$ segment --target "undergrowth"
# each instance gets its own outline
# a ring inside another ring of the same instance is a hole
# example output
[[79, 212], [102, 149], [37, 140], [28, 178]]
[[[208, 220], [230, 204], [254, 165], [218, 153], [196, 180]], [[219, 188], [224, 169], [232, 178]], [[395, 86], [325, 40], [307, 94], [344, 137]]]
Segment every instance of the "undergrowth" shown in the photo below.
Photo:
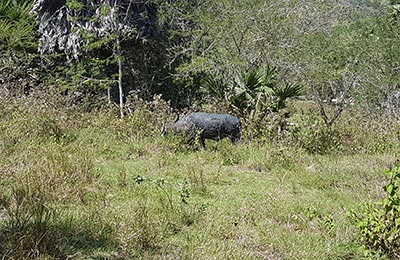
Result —
[[161, 125], [171, 119], [167, 105], [156, 97], [151, 103], [132, 99], [129, 115], [121, 121], [111, 109], [88, 113], [73, 108], [61, 109], [62, 102], [26, 98], [19, 100], [2, 100], [0, 107], [0, 254], [4, 259], [158, 259], [163, 258], [212, 259], [338, 259], [359, 257], [357, 232], [346, 216], [356, 204], [379, 198], [385, 177], [378, 173], [394, 158], [392, 153], [398, 146], [395, 124], [385, 126], [385, 133], [377, 124], [369, 123], [369, 132], [363, 131], [346, 116], [332, 129], [326, 129], [314, 113], [292, 116], [293, 127], [277, 136], [269, 127], [256, 130], [262, 135], [235, 145], [226, 140], [218, 142], [207, 141], [207, 150], [201, 150], [199, 145], [187, 146], [181, 136], [162, 137], [160, 133]]

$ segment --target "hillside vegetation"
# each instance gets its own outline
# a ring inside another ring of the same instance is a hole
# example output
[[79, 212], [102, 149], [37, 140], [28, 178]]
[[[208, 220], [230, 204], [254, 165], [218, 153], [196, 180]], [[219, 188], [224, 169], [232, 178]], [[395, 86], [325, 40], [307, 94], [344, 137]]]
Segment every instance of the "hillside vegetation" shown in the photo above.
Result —
[[[399, 151], [400, 147], [399, 36], [399, 7], [397, 1], [219, 1], [209, 0], [187, 1], [142, 1], [60, 0], [54, 1], [5, 0], [0, 3], [0, 253], [1, 259], [400, 259], [400, 172]], [[161, 127], [176, 117], [193, 111], [233, 114], [241, 119], [243, 139], [238, 143], [208, 141], [204, 150], [198, 141], [189, 146], [179, 134], [161, 135]]]

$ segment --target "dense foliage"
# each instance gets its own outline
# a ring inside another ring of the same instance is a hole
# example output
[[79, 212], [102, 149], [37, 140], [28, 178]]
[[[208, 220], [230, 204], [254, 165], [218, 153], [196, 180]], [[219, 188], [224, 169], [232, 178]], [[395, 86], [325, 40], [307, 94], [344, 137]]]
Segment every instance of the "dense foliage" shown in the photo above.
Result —
[[2, 95], [13, 95], [21, 93], [25, 90], [37, 85], [37, 79], [38, 75], [35, 73], [42, 64], [37, 58], [37, 42], [35, 38], [35, 28], [34, 19], [30, 14], [32, 7], [32, 1], [28, 0], [24, 1], [19, 1], [7, 0], [0, 3], [0, 54], [1, 58], [0, 63], [0, 83], [2, 87], [0, 90]]
[[[34, 76], [44, 82], [56, 82], [63, 91], [67, 87], [91, 95], [97, 93], [95, 100], [106, 95], [106, 89], [111, 89], [111, 96], [118, 100], [118, 61], [121, 61], [123, 90], [125, 98], [132, 90], [147, 99], [159, 93], [175, 107], [188, 106], [213, 101], [231, 101], [226, 98], [237, 94], [237, 89], [244, 74], [261, 67], [269, 66], [276, 67], [281, 85], [304, 85], [306, 96], [323, 106], [341, 108], [354, 101], [365, 109], [384, 111], [392, 115], [397, 114], [398, 78], [398, 17], [397, 5], [392, 7], [372, 1], [340, 1], [334, 4], [320, 1], [293, 1], [289, 2], [259, 1], [151, 1], [139, 3], [128, 1], [114, 1], [112, 5], [102, 1], [34, 1], [9, 1], [3, 1], [1, 8], [2, 51], [8, 59], [2, 59], [3, 70], [11, 71], [19, 65], [9, 63], [12, 56], [30, 70], [40, 67], [42, 71]], [[222, 82], [223, 89], [211, 90], [206, 85], [210, 80]], [[35, 64], [30, 64], [36, 45], [44, 61], [35, 59]], [[33, 22], [34, 17], [38, 22], [36, 27]]]

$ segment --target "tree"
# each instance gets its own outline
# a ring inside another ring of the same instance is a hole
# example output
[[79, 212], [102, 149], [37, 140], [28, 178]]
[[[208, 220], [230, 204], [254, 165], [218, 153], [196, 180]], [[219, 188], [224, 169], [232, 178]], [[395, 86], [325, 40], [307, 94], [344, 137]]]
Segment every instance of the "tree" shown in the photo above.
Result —
[[211, 75], [220, 74], [233, 78], [250, 67], [256, 67], [268, 63], [279, 67], [293, 75], [300, 76], [304, 71], [302, 67], [303, 60], [299, 60], [299, 53], [307, 52], [311, 47], [306, 45], [304, 40], [305, 36], [323, 32], [330, 32], [335, 25], [350, 22], [358, 12], [364, 12], [365, 7], [348, 1], [339, 1], [333, 2], [317, 0], [309, 1], [275, 1], [245, 0], [241, 1], [227, 0], [222, 1], [212, 0], [199, 6], [195, 17], [199, 30], [192, 30], [193, 36], [186, 51], [193, 56], [184, 63], [179, 71], [181, 75], [187, 75], [194, 71], [204, 71]]
[[0, 1], [0, 75], [1, 95], [5, 96], [10, 95], [14, 95], [18, 93], [23, 93], [30, 88], [37, 79], [35, 75], [35, 69], [34, 61], [37, 56], [37, 47], [34, 30], [34, 20], [30, 12], [33, 3], [29, 0], [21, 0], [17, 1], [11, 0]]
[[339, 119], [341, 115], [346, 109], [350, 105], [351, 105], [356, 98], [356, 93], [355, 89], [359, 86], [359, 76], [355, 75], [350, 76], [348, 75], [342, 75], [342, 79], [334, 81], [329, 81], [325, 83], [324, 87], [319, 86], [315, 88], [315, 94], [312, 98], [319, 108], [320, 114], [326, 126], [330, 127]]
[[91, 48], [111, 48], [112, 57], [118, 68], [117, 76], [118, 74], [119, 105], [121, 119], [124, 115], [123, 108], [123, 75], [124, 49], [123, 44], [127, 42], [134, 43], [140, 41], [145, 41], [155, 36], [157, 29], [156, 23], [157, 19], [157, 9], [155, 3], [130, 0], [113, 0], [109, 1], [101, 0], [59, 0], [55, 1], [43, 0], [36, 0], [33, 10], [38, 15], [40, 40], [39, 50], [42, 54], [60, 51], [65, 52], [69, 61], [77, 60], [86, 52]]

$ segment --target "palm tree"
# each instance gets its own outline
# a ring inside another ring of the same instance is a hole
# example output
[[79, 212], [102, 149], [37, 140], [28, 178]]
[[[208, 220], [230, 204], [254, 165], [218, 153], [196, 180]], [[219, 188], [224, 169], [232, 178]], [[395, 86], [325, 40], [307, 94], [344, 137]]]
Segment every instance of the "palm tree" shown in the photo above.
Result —
[[285, 85], [281, 87], [277, 87], [273, 89], [274, 94], [273, 95], [276, 99], [275, 103], [272, 108], [274, 112], [277, 112], [282, 109], [286, 107], [286, 100], [289, 98], [297, 97], [301, 95], [302, 93], [302, 86], [298, 85], [299, 84], [286, 83]]
[[235, 91], [230, 100], [232, 107], [242, 116], [249, 116], [253, 119], [262, 116], [269, 111], [276, 112], [286, 107], [286, 99], [301, 95], [302, 91], [302, 86], [295, 84], [287, 83], [283, 86], [281, 86], [278, 80], [278, 70], [276, 66], [267, 65], [263, 67], [249, 70], [247, 73], [243, 74], [242, 79], [236, 81]]

